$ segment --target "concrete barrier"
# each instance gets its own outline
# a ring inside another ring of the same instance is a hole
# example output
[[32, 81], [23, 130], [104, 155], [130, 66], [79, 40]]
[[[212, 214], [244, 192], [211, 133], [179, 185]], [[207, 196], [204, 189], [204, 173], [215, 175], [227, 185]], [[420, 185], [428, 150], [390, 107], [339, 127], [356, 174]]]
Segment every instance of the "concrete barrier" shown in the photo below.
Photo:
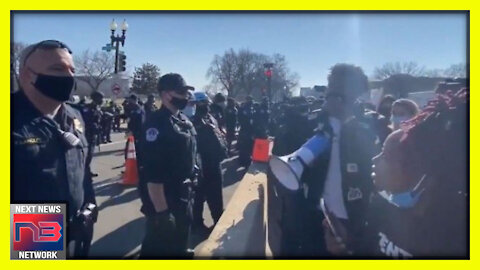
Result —
[[222, 216], [207, 240], [195, 255], [196, 258], [266, 258], [266, 210], [266, 204], [265, 195], [267, 187], [267, 179], [266, 174], [267, 164], [254, 162], [249, 168], [226, 208]]
[[265, 211], [264, 211], [266, 227], [266, 241], [265, 245], [266, 249], [266, 258], [273, 258], [277, 257], [281, 254], [282, 238], [282, 222], [283, 200], [282, 196], [279, 193], [275, 184], [275, 178], [268, 169], [267, 174], [266, 188], [265, 201]]

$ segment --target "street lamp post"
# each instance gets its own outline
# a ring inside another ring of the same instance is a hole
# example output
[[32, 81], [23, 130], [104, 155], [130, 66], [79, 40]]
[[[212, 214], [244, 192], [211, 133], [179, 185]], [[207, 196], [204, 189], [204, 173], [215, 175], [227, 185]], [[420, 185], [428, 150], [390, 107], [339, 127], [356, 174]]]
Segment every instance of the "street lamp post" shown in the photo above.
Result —
[[272, 63], [265, 63], [264, 66], [265, 70], [265, 74], [267, 78], [268, 88], [268, 97], [271, 102], [271, 85], [272, 69], [274, 64]]
[[117, 28], [117, 24], [114, 19], [113, 19], [110, 25], [111, 34], [110, 39], [111, 37], [111, 45], [113, 46], [115, 42], [115, 56], [114, 73], [117, 74], [118, 72], [118, 64], [119, 48], [119, 44], [121, 43], [123, 48], [125, 41], [126, 37], [125, 34], [128, 28], [128, 25], [125, 19], [123, 22], [121, 27], [122, 33], [121, 37], [120, 35], [115, 36], [115, 32]]

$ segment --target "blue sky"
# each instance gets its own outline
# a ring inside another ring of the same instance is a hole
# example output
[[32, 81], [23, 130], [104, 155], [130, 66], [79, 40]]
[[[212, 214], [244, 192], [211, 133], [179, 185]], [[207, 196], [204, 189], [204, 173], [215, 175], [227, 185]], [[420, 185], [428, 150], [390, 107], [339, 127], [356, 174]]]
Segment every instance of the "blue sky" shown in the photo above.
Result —
[[110, 39], [109, 24], [114, 17], [119, 25], [125, 18], [129, 25], [124, 50], [127, 56], [127, 66], [130, 71], [143, 63], [148, 62], [158, 65], [162, 73], [173, 72], [181, 73], [189, 83], [199, 89], [208, 84], [205, 74], [215, 54], [222, 54], [230, 48], [237, 50], [244, 48], [266, 54], [279, 53], [285, 55], [290, 69], [300, 74], [300, 86], [312, 86], [316, 84], [326, 84], [329, 67], [340, 62], [357, 64], [362, 67], [367, 75], [371, 76], [375, 67], [380, 66], [387, 62], [399, 62], [414, 61], [429, 68], [446, 68], [451, 65], [466, 61], [466, 20], [464, 14], [399, 14], [279, 13], [275, 14], [221, 13], [86, 13], [26, 13], [14, 15], [14, 41], [32, 43], [47, 39], [58, 39], [68, 44], [76, 54], [87, 49], [100, 50]]

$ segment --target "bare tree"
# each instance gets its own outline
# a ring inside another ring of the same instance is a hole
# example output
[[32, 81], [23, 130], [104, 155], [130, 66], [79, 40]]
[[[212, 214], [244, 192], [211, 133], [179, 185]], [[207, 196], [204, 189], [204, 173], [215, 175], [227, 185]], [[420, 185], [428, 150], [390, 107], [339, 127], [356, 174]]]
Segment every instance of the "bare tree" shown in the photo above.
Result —
[[405, 74], [415, 76], [422, 76], [426, 74], [425, 68], [424, 66], [420, 66], [415, 62], [392, 62], [386, 63], [381, 67], [375, 68], [374, 73], [374, 78], [379, 80], [383, 80], [388, 78], [393, 75], [398, 74]]
[[264, 64], [270, 62], [274, 64], [273, 75], [271, 80], [272, 94], [272, 98], [280, 99], [283, 94], [291, 91], [298, 86], [298, 74], [290, 72], [285, 57], [279, 54], [269, 56], [244, 49], [236, 52], [232, 49], [225, 52], [223, 56], [215, 55], [206, 76], [211, 80], [209, 89], [218, 89], [226, 91], [228, 95], [233, 97], [251, 95], [257, 98], [265, 94], [267, 87], [267, 79], [264, 73]]
[[426, 70], [424, 76], [432, 78], [444, 77], [445, 75], [445, 70], [443, 69], [436, 68], [434, 69], [430, 69]]
[[465, 63], [461, 63], [457, 64], [454, 64], [445, 70], [445, 75], [449, 77], [460, 77], [465, 78], [467, 74], [467, 67]]
[[210, 67], [207, 72], [207, 78], [211, 78], [212, 84], [220, 84], [227, 92], [230, 96], [234, 90], [235, 78], [237, 71], [235, 70], [236, 66], [236, 53], [231, 48], [229, 51], [225, 52], [223, 56], [215, 55], [213, 60], [211, 63]]
[[106, 52], [98, 51], [92, 53], [88, 49], [80, 55], [75, 57], [75, 64], [77, 71], [77, 79], [81, 80], [85, 82], [91, 87], [92, 91], [97, 91], [103, 82], [111, 77], [114, 71], [114, 55]]
[[11, 43], [11, 60], [10, 58], [11, 64], [10, 62], [11, 68], [11, 78], [12, 88], [15, 83], [18, 88], [19, 84], [19, 68], [20, 64], [19, 62], [20, 58], [20, 54], [28, 45], [24, 43], [20, 42], [15, 42]]

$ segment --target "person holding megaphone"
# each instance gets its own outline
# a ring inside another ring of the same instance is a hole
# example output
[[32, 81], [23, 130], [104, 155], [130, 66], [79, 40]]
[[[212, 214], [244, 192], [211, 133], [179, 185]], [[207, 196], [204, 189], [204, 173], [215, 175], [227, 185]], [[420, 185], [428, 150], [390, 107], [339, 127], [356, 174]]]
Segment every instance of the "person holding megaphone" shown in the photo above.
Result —
[[[269, 163], [272, 173], [281, 185], [287, 190], [298, 191], [302, 198], [289, 206], [285, 206], [285, 211], [296, 212], [292, 214], [287, 213], [283, 216], [290, 217], [284, 236], [288, 238], [288, 233], [293, 231], [297, 234], [301, 234], [302, 243], [295, 243], [300, 247], [294, 255], [319, 257], [332, 255], [326, 251], [323, 230], [329, 234], [335, 234], [335, 239], [345, 245], [347, 250], [353, 248], [357, 242], [354, 237], [364, 224], [366, 207], [373, 189], [371, 178], [372, 158], [381, 151], [381, 147], [377, 132], [378, 121], [382, 116], [370, 113], [366, 114], [357, 103], [360, 96], [368, 90], [368, 79], [360, 67], [348, 64], [337, 64], [331, 68], [328, 78], [328, 88], [324, 108], [314, 113], [318, 123], [316, 129], [312, 133], [312, 137], [293, 153], [281, 157], [273, 156]], [[293, 248], [283, 246], [284, 252], [290, 252]], [[322, 223], [325, 217], [330, 221], [323, 227]], [[323, 198], [323, 208], [321, 203]]]

